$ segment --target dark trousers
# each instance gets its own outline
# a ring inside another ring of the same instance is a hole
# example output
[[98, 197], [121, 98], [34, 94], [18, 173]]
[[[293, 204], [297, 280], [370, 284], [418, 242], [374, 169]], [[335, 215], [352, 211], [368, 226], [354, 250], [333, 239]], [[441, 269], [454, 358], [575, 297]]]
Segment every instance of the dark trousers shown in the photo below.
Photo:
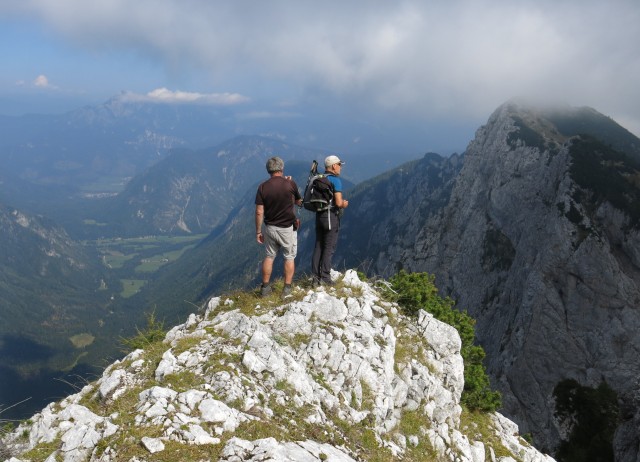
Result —
[[315, 245], [312, 260], [312, 270], [314, 282], [320, 282], [331, 283], [331, 279], [330, 274], [332, 258], [337, 246], [339, 227], [340, 229], [340, 220], [337, 214], [330, 212], [316, 214], [315, 228], [316, 234]]

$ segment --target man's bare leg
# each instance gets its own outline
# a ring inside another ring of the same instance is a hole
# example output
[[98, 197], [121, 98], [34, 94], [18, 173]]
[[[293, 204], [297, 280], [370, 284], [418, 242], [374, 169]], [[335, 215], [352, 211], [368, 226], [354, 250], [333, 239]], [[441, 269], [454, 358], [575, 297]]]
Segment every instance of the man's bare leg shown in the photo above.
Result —
[[262, 281], [264, 286], [268, 285], [271, 277], [274, 259], [269, 257], [267, 257], [263, 260], [262, 269]]
[[284, 280], [285, 284], [291, 284], [294, 275], [295, 269], [295, 261], [292, 259], [288, 260], [284, 260]]

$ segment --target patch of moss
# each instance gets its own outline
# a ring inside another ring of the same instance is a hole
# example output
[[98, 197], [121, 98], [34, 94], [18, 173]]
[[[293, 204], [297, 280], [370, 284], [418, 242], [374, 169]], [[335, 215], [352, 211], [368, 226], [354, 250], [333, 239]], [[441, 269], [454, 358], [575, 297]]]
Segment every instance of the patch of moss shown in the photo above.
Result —
[[177, 356], [184, 352], [192, 349], [193, 348], [198, 346], [205, 339], [200, 336], [187, 336], [181, 338], [177, 341], [172, 349], [174, 356]]
[[485, 455], [488, 460], [492, 460], [489, 448], [493, 449], [496, 459], [511, 457], [517, 461], [521, 462], [522, 460], [518, 455], [514, 454], [504, 446], [498, 437], [490, 414], [473, 410], [469, 410], [466, 406], [463, 406], [463, 411], [460, 418], [461, 420], [460, 426], [471, 441], [481, 441], [485, 447]]
[[185, 370], [175, 374], [170, 374], [164, 377], [163, 386], [170, 388], [179, 393], [185, 392], [192, 389], [197, 389], [204, 383], [204, 379], [190, 371]]
[[37, 461], [43, 461], [49, 457], [54, 451], [58, 450], [62, 443], [60, 438], [58, 438], [53, 441], [49, 443], [43, 443], [39, 444], [29, 451], [21, 455], [21, 458], [28, 460]]
[[412, 462], [427, 461], [433, 461], [438, 460], [438, 454], [431, 444], [427, 436], [425, 436], [425, 431], [430, 427], [430, 423], [420, 411], [404, 411], [398, 428], [399, 433], [407, 437], [418, 436], [418, 443], [415, 447], [408, 442], [407, 449], [402, 461]]

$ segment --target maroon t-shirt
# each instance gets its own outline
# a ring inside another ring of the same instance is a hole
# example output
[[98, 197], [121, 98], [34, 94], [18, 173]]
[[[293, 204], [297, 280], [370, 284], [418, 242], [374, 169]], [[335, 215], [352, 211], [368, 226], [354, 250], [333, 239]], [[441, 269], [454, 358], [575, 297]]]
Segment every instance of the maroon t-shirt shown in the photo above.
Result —
[[255, 205], [264, 205], [264, 222], [268, 225], [280, 227], [287, 227], [292, 226], [295, 220], [294, 205], [295, 201], [301, 199], [296, 183], [281, 176], [273, 176], [259, 186], [256, 196]]

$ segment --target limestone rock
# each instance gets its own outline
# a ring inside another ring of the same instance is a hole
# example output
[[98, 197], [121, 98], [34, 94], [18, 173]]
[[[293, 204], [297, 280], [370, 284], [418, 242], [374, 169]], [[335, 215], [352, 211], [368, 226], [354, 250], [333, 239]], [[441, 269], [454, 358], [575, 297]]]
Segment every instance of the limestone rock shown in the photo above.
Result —
[[[258, 298], [252, 306], [237, 306], [233, 299], [212, 298], [204, 313], [191, 316], [186, 323], [170, 330], [163, 342], [146, 351], [138, 350], [109, 366], [98, 381], [59, 403], [53, 403], [9, 435], [6, 443], [19, 455], [35, 448], [51, 460], [112, 462], [126, 456], [127, 460], [150, 461], [157, 452], [169, 459], [175, 447], [201, 448], [207, 459], [214, 453], [219, 461], [327, 461], [349, 462], [368, 458], [372, 454], [392, 461], [410, 453], [415, 460], [483, 461], [486, 447], [496, 444], [480, 441], [476, 435], [467, 436], [460, 427], [462, 411], [459, 400], [465, 384], [458, 331], [421, 311], [417, 319], [401, 315], [397, 306], [381, 299], [377, 291], [351, 271], [334, 275], [339, 288], [308, 290], [296, 286], [293, 296], [283, 305]], [[486, 416], [496, 436], [514, 457], [531, 462], [552, 461], [517, 437], [517, 427], [500, 415]], [[402, 433], [408, 418], [420, 422], [409, 434]]]

